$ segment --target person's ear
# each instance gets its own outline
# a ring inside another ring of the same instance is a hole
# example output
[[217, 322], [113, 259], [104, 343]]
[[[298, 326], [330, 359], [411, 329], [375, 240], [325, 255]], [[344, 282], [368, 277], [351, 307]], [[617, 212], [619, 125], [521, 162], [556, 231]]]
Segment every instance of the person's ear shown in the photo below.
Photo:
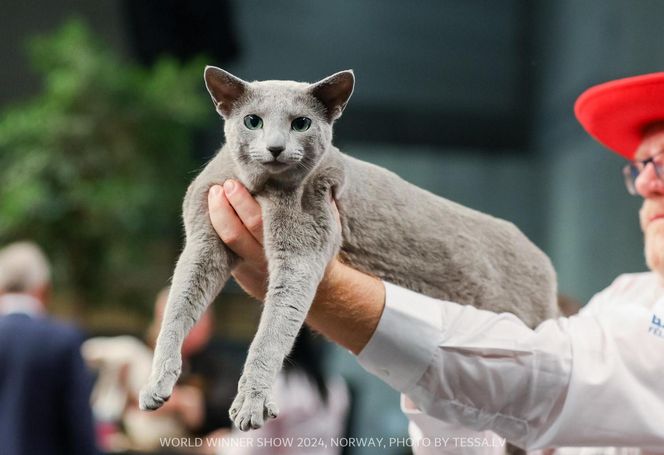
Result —
[[48, 306], [50, 301], [51, 293], [51, 286], [48, 284], [44, 284], [29, 292], [30, 295], [40, 302], [45, 310]]

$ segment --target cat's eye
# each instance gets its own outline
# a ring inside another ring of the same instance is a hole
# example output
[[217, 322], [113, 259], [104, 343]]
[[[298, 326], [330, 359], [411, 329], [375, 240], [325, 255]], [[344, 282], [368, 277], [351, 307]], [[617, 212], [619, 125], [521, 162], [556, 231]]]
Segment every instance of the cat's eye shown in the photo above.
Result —
[[259, 129], [263, 127], [263, 121], [259, 116], [252, 114], [244, 117], [244, 124], [248, 129], [253, 130]]
[[298, 117], [292, 121], [291, 128], [295, 131], [299, 132], [303, 132], [309, 129], [311, 124], [311, 119], [310, 119], [306, 117]]

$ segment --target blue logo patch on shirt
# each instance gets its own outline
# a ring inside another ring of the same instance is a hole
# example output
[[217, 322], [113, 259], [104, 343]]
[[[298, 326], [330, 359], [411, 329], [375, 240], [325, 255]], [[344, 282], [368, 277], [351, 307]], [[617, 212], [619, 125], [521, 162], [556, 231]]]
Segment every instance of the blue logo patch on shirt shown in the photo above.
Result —
[[662, 318], [659, 317], [655, 314], [653, 314], [648, 332], [651, 334], [664, 339], [664, 322], [662, 322]]

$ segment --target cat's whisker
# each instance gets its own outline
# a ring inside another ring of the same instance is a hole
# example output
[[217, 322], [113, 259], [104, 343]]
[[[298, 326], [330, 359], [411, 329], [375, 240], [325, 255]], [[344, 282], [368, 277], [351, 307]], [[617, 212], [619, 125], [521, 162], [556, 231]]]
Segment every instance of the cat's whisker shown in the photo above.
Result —
[[312, 170], [313, 169], [313, 165], [309, 166], [306, 161], [302, 160], [300, 161], [298, 161], [296, 166], [299, 168], [303, 169], [306, 172], [308, 172]]

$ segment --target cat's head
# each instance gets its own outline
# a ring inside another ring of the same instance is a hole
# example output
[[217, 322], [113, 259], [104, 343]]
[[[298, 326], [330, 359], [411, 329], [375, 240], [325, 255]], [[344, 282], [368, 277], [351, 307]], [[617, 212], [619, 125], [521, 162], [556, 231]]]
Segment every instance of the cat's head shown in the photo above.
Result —
[[235, 161], [249, 177], [268, 176], [274, 179], [288, 181], [299, 180], [311, 171], [331, 144], [333, 122], [340, 117], [353, 91], [354, 77], [352, 70], [339, 72], [313, 84], [289, 81], [264, 81], [246, 82], [219, 68], [207, 66], [204, 74], [206, 85], [217, 111], [225, 120], [224, 129], [227, 145]]

